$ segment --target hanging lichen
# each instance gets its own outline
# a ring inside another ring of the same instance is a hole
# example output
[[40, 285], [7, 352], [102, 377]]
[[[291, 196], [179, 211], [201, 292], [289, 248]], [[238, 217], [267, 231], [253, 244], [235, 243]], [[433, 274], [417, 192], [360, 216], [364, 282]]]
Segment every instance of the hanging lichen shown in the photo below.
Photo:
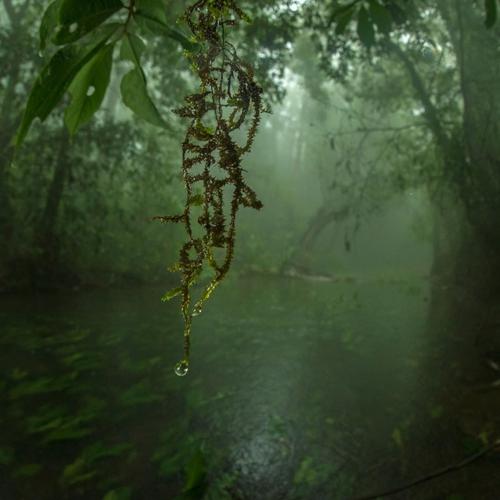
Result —
[[[237, 212], [241, 206], [260, 209], [262, 205], [255, 193], [246, 183], [241, 163], [242, 157], [252, 146], [263, 110], [261, 96], [262, 90], [255, 81], [252, 68], [240, 60], [233, 45], [226, 40], [226, 29], [237, 25], [240, 20], [249, 20], [233, 0], [199, 0], [186, 10], [185, 19], [195, 39], [202, 47], [200, 51], [186, 54], [200, 82], [199, 91], [186, 97], [184, 106], [174, 112], [190, 121], [182, 147], [182, 171], [186, 194], [185, 210], [179, 215], [154, 217], [159, 221], [179, 223], [185, 227], [187, 239], [179, 252], [179, 260], [170, 270], [181, 274], [181, 285], [167, 293], [164, 301], [180, 295], [182, 300], [181, 307], [184, 323], [184, 357], [175, 367], [176, 374], [181, 376], [187, 373], [189, 366], [192, 317], [199, 315], [205, 303], [229, 270], [234, 252]], [[210, 268], [214, 276], [195, 302], [192, 296], [192, 288], [205, 268]], [[238, 141], [233, 137], [246, 121], [250, 118], [243, 142]]]

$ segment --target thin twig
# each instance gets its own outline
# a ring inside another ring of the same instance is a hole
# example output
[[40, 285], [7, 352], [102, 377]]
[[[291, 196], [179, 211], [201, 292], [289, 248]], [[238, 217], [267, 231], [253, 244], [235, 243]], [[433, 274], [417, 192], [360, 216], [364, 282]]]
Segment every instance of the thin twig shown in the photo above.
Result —
[[474, 454], [468, 457], [456, 464], [449, 465], [427, 475], [421, 477], [413, 481], [395, 488], [374, 494], [355, 498], [352, 500], [374, 500], [378, 498], [388, 497], [429, 481], [436, 478], [463, 468], [467, 466], [486, 455], [488, 453], [496, 448], [500, 448], [500, 439], [498, 439], [491, 444], [483, 448]]

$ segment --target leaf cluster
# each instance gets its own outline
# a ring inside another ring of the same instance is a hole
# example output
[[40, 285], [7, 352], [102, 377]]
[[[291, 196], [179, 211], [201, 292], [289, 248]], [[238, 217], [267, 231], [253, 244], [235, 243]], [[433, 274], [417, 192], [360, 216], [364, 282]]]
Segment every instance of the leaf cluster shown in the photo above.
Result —
[[48, 62], [41, 70], [32, 88], [16, 138], [17, 146], [22, 143], [35, 119], [45, 120], [68, 92], [72, 98], [65, 111], [65, 124], [71, 134], [75, 133], [79, 127], [88, 122], [101, 106], [110, 82], [116, 47], [119, 46], [119, 59], [132, 64], [132, 68], [123, 78], [120, 86], [123, 103], [140, 117], [153, 125], [165, 128], [166, 123], [149, 95], [147, 76], [140, 60], [146, 46], [143, 38], [159, 36], [173, 39], [191, 51], [197, 46], [178, 30], [171, 27], [167, 21], [166, 6], [163, 0], [129, 0], [126, 5], [120, 0], [91, 0], [84, 2], [77, 0], [54, 0], [48, 6], [43, 16], [39, 32], [41, 53], [49, 50], [53, 53]]

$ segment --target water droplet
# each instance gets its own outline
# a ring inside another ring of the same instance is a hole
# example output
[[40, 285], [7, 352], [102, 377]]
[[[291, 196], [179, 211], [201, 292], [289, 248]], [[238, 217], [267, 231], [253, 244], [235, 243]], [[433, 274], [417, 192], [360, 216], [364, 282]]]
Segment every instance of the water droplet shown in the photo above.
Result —
[[41, 50], [38, 52], [38, 55], [41, 59], [43, 56], [43, 52]]
[[78, 27], [78, 23], [75, 22], [73, 23], [69, 26], [69, 32], [71, 33], [75, 33], [77, 31]]
[[175, 374], [180, 377], [185, 376], [188, 372], [189, 368], [189, 364], [187, 360], [183, 359], [175, 365]]
[[194, 317], [199, 316], [201, 314], [202, 310], [201, 306], [195, 306], [193, 310], [192, 315]]
[[95, 89], [96, 90], [94, 86], [89, 86], [87, 90], [86, 95], [90, 97], [91, 96], [95, 93]]

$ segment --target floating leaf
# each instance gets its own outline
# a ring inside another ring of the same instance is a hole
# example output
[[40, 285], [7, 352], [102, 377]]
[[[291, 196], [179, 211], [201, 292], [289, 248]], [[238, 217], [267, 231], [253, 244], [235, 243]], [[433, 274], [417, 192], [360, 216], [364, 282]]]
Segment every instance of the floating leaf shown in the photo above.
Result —
[[72, 136], [80, 126], [89, 121], [101, 105], [109, 84], [112, 66], [113, 44], [109, 44], [101, 48], [87, 64], [82, 69], [73, 81], [69, 88], [72, 100], [65, 112], [65, 123]]

